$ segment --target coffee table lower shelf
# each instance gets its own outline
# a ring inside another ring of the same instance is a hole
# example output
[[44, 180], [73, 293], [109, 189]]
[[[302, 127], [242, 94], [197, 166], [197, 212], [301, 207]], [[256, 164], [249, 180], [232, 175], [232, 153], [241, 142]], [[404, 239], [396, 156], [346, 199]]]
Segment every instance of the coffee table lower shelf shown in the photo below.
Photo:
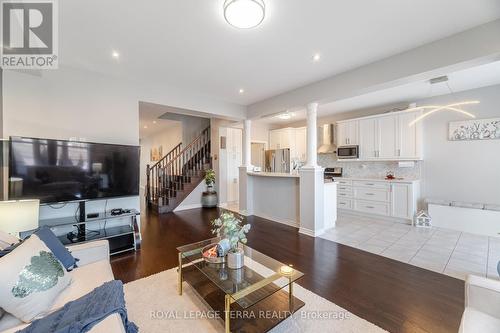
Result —
[[[230, 332], [235, 333], [266, 333], [305, 305], [303, 301], [293, 296], [293, 309], [290, 313], [289, 304], [289, 293], [283, 290], [279, 290], [263, 300], [248, 308], [244, 309], [236, 303], [231, 304]], [[221, 317], [224, 321], [225, 301], [225, 293], [206, 277], [196, 268], [192, 266], [183, 266], [182, 271], [183, 281], [188, 283], [208, 306], [214, 311], [220, 314]], [[263, 316], [261, 314], [269, 314]]]

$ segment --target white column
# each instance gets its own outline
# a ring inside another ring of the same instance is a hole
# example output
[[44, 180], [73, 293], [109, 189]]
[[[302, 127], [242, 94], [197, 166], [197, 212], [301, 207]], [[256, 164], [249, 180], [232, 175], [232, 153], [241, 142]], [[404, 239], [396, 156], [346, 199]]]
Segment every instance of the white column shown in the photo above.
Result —
[[325, 229], [324, 216], [324, 189], [323, 168], [319, 167], [317, 163], [317, 115], [318, 103], [312, 102], [307, 105], [307, 163], [300, 171], [300, 225], [299, 232], [308, 235], [315, 237], [323, 233]]
[[317, 162], [317, 115], [318, 103], [312, 102], [307, 105], [307, 150], [306, 148], [307, 154], [307, 160], [305, 168], [314, 169], [318, 167]]
[[243, 139], [243, 166], [250, 168], [251, 166], [251, 120], [244, 120]]
[[248, 216], [253, 214], [253, 187], [252, 178], [247, 173], [252, 170], [251, 161], [251, 120], [244, 120], [243, 137], [243, 145], [242, 143], [243, 151], [242, 166], [239, 167], [239, 206], [240, 214]]

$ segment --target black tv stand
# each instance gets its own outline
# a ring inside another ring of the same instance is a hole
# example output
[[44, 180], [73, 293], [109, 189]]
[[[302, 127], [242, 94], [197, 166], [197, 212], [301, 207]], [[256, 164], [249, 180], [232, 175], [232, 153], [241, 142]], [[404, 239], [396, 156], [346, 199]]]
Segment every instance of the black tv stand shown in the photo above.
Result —
[[[61, 234], [57, 232], [58, 237], [64, 245], [68, 245], [93, 241], [101, 239], [108, 239], [110, 248], [110, 254], [113, 255], [124, 252], [136, 250], [140, 248], [140, 234], [137, 222], [137, 218], [140, 214], [137, 210], [131, 209], [128, 213], [124, 213], [120, 215], [112, 216], [111, 211], [98, 213], [98, 217], [81, 222], [75, 223], [75, 217], [71, 216], [44, 220], [40, 220], [40, 226], [45, 225], [51, 227], [55, 232], [55, 229], [72, 228], [77, 228], [73, 232]], [[116, 225], [113, 221], [120, 219], [128, 219], [128, 223]]]

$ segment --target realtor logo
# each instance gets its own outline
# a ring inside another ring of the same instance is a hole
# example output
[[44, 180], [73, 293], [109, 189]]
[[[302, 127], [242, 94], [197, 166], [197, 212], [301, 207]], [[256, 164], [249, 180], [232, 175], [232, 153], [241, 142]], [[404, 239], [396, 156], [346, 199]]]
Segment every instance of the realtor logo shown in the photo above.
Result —
[[1, 35], [1, 46], [0, 53], [1, 59], [0, 66], [4, 69], [57, 69], [58, 65], [58, 44], [57, 5], [56, 0], [0, 0]]

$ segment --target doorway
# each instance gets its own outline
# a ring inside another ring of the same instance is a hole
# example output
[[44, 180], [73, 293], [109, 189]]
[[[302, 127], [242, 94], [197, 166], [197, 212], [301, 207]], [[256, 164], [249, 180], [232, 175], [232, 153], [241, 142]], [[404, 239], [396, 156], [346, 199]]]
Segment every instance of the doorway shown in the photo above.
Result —
[[220, 152], [220, 178], [221, 182], [220, 187], [220, 197], [221, 205], [231, 210], [238, 211], [239, 191], [239, 168], [242, 164], [242, 131], [240, 128], [222, 127], [220, 129], [220, 139], [221, 143]]
[[261, 168], [261, 170], [265, 170], [265, 157], [266, 143], [262, 142], [252, 142], [251, 145], [251, 164], [252, 166]]

